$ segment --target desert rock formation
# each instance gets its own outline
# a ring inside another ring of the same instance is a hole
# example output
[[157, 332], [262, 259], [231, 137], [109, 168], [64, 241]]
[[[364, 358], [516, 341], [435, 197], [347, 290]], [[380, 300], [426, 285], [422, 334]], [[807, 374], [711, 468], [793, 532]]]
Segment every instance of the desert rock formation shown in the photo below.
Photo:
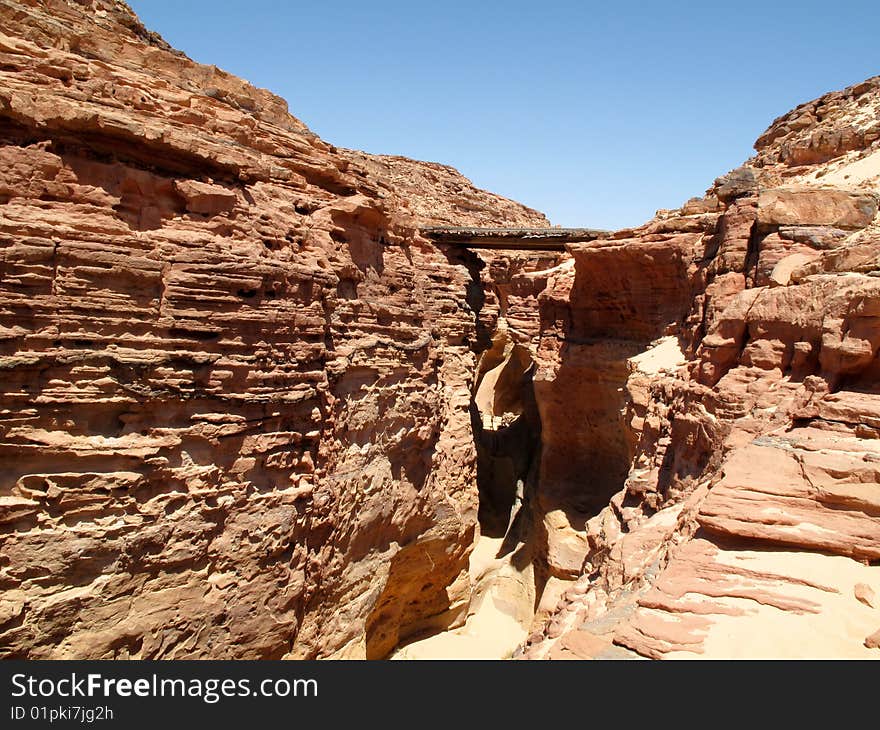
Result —
[[[477, 188], [449, 166], [336, 148], [312, 134], [279, 97], [173, 50], [116, 0], [0, 0], [0, 618], [0, 656], [36, 658], [381, 658], [413, 640], [451, 628], [457, 644], [475, 638], [525, 658], [776, 656], [880, 656], [880, 218], [880, 76], [804, 105], [770, 125], [747, 164], [717, 179], [706, 195], [639, 226], [555, 252], [475, 252], [435, 243], [419, 233], [423, 225], [548, 227], [543, 214]], [[516, 650], [504, 637], [488, 642], [488, 622], [532, 635]]]
[[526, 657], [875, 657], [880, 611], [864, 597], [880, 588], [880, 464], [879, 420], [880, 272], [880, 76], [802, 106], [776, 121], [756, 144], [757, 156], [717, 181], [705, 196], [599, 245], [570, 247], [571, 269], [555, 277], [540, 300], [542, 330], [533, 347], [539, 368], [535, 384], [542, 416], [544, 457], [539, 487], [550, 571], [571, 580], [556, 590], [563, 596], [524, 648]]
[[[0, 2], [0, 347], [0, 460], [0, 546], [0, 646], [5, 657], [254, 657], [385, 656], [407, 632], [450, 623], [468, 603], [467, 557], [474, 539], [478, 507], [469, 405], [477, 353], [473, 261], [463, 252], [441, 251], [417, 234], [423, 223], [548, 225], [543, 215], [477, 189], [448, 167], [337, 151], [288, 114], [284, 101], [213, 67], [197, 65], [144, 29], [123, 2]], [[443, 210], [420, 201], [445, 200]], [[412, 181], [397, 189], [400, 174]]]

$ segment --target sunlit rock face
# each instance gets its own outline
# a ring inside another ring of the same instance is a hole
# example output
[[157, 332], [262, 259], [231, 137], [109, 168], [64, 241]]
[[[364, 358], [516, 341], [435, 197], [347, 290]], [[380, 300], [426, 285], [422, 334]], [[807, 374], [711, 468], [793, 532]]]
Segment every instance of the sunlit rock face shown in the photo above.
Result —
[[467, 558], [474, 537], [478, 503], [469, 406], [478, 348], [472, 291], [476, 262], [466, 254], [439, 249], [417, 235], [421, 223], [548, 225], [542, 214], [477, 189], [449, 167], [336, 150], [287, 113], [285, 101], [213, 67], [197, 65], [146, 30], [122, 2], [0, 3], [0, 509], [0, 648], [9, 657], [257, 658], [385, 655], [407, 633], [456, 621], [468, 599]]
[[757, 154], [742, 167], [718, 179], [707, 195], [597, 246], [570, 248], [572, 264], [551, 279], [540, 301], [541, 328], [536, 385], [544, 445], [540, 490], [547, 500], [549, 557], [558, 575], [576, 576], [525, 647], [525, 657], [878, 657], [880, 566], [880, 392], [878, 388], [880, 336], [880, 222], [877, 217], [880, 183], [880, 77], [803, 105], [775, 122], [756, 144]]
[[[757, 142], [755, 158], [718, 179], [706, 194], [643, 225], [556, 252], [476, 252], [434, 243], [420, 235], [422, 225], [544, 227], [543, 214], [477, 188], [448, 166], [334, 148], [289, 114], [283, 100], [213, 67], [198, 65], [144, 28], [124, 3], [108, 0], [0, 1], [0, 585], [0, 652], [7, 658], [382, 658], [411, 638], [464, 624], [478, 596], [500, 597], [491, 616], [521, 628], [536, 613], [523, 657], [880, 656], [880, 278], [880, 77], [828, 95], [777, 119]], [[480, 532], [511, 555], [503, 591], [467, 567]]]

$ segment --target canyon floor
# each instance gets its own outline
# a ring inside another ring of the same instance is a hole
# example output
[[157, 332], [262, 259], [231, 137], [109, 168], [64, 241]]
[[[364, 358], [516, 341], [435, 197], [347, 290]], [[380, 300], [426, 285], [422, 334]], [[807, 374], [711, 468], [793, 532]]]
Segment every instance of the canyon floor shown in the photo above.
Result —
[[496, 557], [502, 549], [502, 538], [480, 537], [471, 553], [469, 576], [474, 587], [470, 604], [471, 608], [463, 626], [409, 642], [392, 655], [391, 659], [497, 659], [510, 658], [527, 637], [534, 611], [534, 594], [533, 577], [518, 570], [509, 559]]
[[[635, 228], [561, 236], [541, 212], [478, 188], [448, 165], [344, 149], [318, 138], [276, 95], [173, 49], [118, 0], [0, 0], [0, 657], [36, 659], [417, 659], [422, 658], [631, 659], [880, 657], [880, 76], [809, 101], [773, 121], [743, 165], [709, 182], [706, 193]], [[437, 228], [485, 240], [558, 241], [543, 248], [487, 248], [437, 237]]]

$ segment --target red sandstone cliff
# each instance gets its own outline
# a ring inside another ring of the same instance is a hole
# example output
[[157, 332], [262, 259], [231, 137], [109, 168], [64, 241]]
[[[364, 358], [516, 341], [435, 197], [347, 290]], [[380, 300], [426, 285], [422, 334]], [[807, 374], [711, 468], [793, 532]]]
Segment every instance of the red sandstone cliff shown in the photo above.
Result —
[[571, 245], [569, 263], [550, 279], [539, 303], [542, 330], [531, 342], [538, 368], [535, 389], [543, 425], [541, 478], [536, 491], [550, 577], [543, 604], [550, 618], [532, 637], [525, 656], [553, 658], [639, 656], [805, 657], [876, 656], [880, 609], [880, 441], [878, 437], [880, 318], [880, 223], [877, 216], [880, 190], [880, 76], [816, 100], [777, 120], [756, 144], [757, 155], [744, 166], [719, 179], [707, 195], [598, 245]]
[[546, 226], [542, 214], [480, 190], [446, 166], [333, 148], [288, 114], [284, 101], [217, 69], [194, 63], [146, 30], [123, 3], [110, 0], [0, 0], [0, 644], [5, 657], [382, 657], [412, 635], [463, 622], [474, 586], [467, 563], [477, 530], [504, 541], [500, 551], [529, 566], [523, 599], [540, 603], [525, 657], [877, 656], [880, 643], [880, 390], [880, 222], [880, 78], [827, 95], [778, 119], [756, 144], [757, 156], [677, 211], [664, 211], [646, 225], [556, 254], [469, 254], [435, 245], [418, 234], [419, 224]]
[[[480, 224], [547, 225], [543, 215], [476, 189], [451, 168], [335, 150], [289, 114], [283, 100], [213, 67], [197, 65], [145, 30], [123, 2], [0, 2], [0, 528], [0, 648], [6, 657], [243, 657], [384, 656], [405, 634], [427, 626], [445, 626], [463, 611], [469, 592], [465, 570], [478, 512], [468, 405], [475, 364], [475, 324], [468, 296], [472, 260], [439, 249], [417, 236], [416, 225], [427, 220]], [[398, 169], [411, 181], [401, 195]]]

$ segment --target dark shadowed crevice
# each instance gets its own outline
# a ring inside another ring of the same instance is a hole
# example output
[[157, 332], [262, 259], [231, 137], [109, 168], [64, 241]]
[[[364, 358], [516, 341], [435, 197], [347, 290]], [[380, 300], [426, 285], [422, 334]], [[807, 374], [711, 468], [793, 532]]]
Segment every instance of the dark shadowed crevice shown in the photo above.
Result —
[[524, 500], [529, 480], [540, 449], [541, 426], [534, 394], [533, 379], [534, 365], [526, 349], [519, 345], [511, 346], [507, 355], [498, 364], [494, 345], [481, 362], [483, 369], [488, 364], [491, 368], [481, 370], [471, 408], [471, 421], [477, 455], [477, 482], [479, 494], [479, 521], [482, 534], [491, 537], [503, 537], [507, 535]]

